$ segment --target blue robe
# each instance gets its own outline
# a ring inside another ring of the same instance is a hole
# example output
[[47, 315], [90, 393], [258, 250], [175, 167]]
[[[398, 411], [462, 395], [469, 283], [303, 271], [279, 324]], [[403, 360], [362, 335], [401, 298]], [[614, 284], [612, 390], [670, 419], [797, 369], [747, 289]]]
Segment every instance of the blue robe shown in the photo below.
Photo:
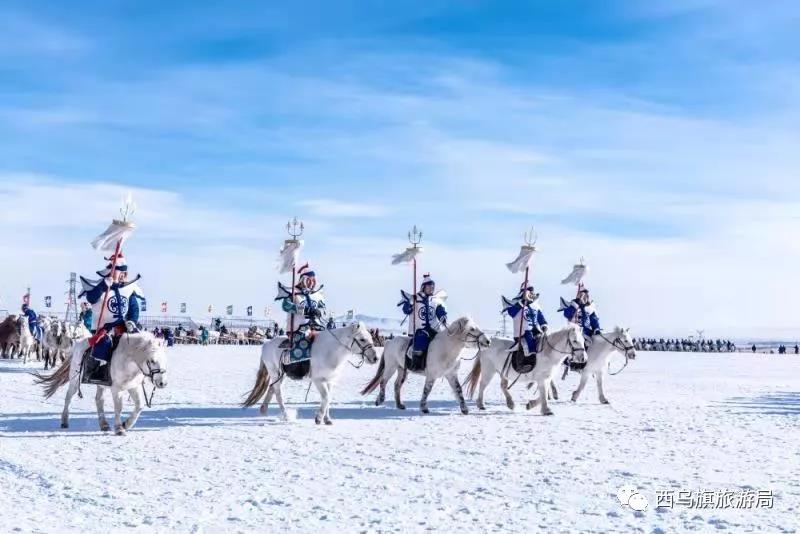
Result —
[[578, 324], [582, 329], [585, 337], [590, 338], [596, 331], [600, 330], [600, 323], [593, 303], [583, 304], [577, 299], [573, 299], [570, 304], [563, 309], [564, 316], [569, 321]]

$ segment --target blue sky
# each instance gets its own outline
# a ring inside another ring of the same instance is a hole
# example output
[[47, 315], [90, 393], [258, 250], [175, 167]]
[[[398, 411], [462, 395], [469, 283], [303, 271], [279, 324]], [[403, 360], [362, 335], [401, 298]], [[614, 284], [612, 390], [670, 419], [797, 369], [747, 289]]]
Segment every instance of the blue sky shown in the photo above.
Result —
[[542, 249], [534, 269], [547, 311], [554, 316], [558, 296], [570, 293], [557, 284], [577, 258], [585, 255], [593, 271], [589, 283], [609, 324], [626, 323], [645, 333], [682, 333], [698, 327], [723, 335], [790, 332], [795, 325], [777, 305], [791, 288], [791, 260], [800, 254], [792, 238], [798, 228], [800, 83], [799, 7], [791, 1], [771, 2], [769, 10], [753, 2], [692, 0], [681, 2], [297, 2], [290, 3], [106, 2], [4, 2], [0, 7], [0, 165], [1, 223], [15, 232], [0, 238], [0, 250], [22, 260], [0, 266], [0, 307], [10, 307], [28, 282], [41, 294], [59, 294], [64, 271], [96, 269], [98, 257], [86, 244], [114, 213], [121, 193], [131, 189], [140, 202], [139, 230], [128, 251], [153, 301], [188, 302], [195, 312], [209, 305], [265, 306], [275, 284], [274, 259], [285, 219], [296, 214], [308, 221], [306, 256], [323, 276], [333, 308], [390, 316], [407, 273], [388, 266], [388, 256], [402, 247], [405, 231], [414, 223], [425, 229], [427, 249], [422, 269], [432, 271], [449, 294], [454, 313], [471, 313], [489, 328], [496, 326], [499, 293], [511, 294], [519, 281], [503, 270], [530, 224], [538, 227]]

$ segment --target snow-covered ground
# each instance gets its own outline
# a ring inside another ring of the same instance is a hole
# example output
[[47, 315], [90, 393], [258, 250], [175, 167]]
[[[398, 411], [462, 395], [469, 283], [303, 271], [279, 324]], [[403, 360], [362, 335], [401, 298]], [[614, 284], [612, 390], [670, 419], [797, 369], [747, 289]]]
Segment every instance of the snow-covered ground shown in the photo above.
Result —
[[[576, 405], [564, 400], [575, 386], [575, 375], [559, 383], [563, 400], [554, 404], [554, 418], [504, 407], [496, 380], [490, 388], [489, 411], [461, 416], [447, 386], [440, 381], [433, 391], [430, 416], [421, 416], [416, 407], [422, 381], [413, 376], [404, 388], [409, 410], [397, 412], [392, 405], [378, 408], [357, 393], [376, 368], [347, 369], [335, 394], [334, 427], [316, 426], [312, 420], [317, 394], [313, 389], [305, 403], [306, 383], [290, 383], [285, 392], [298, 417], [288, 424], [279, 420], [273, 405], [265, 418], [254, 408], [243, 410], [236, 404], [253, 383], [259, 352], [258, 347], [180, 347], [170, 350], [170, 387], [157, 393], [154, 408], [145, 411], [136, 428], [123, 438], [98, 432], [91, 387], [74, 403], [70, 430], [58, 429], [63, 394], [45, 402], [19, 362], [0, 361], [0, 531], [38, 532], [139, 530], [145, 532], [276, 532], [278, 528], [299, 532], [420, 531], [456, 532], [517, 531], [579, 532], [781, 531], [796, 532], [800, 513], [800, 357], [787, 356], [642, 353], [622, 374], [606, 382], [610, 406], [599, 405], [593, 384]], [[655, 509], [656, 490], [774, 490], [773, 509], [739, 510]], [[619, 486], [635, 484], [651, 504], [645, 513], [622, 507], [616, 497]], [[513, 391], [519, 401], [527, 393], [517, 386]], [[462, 376], [472, 363], [462, 362]]]

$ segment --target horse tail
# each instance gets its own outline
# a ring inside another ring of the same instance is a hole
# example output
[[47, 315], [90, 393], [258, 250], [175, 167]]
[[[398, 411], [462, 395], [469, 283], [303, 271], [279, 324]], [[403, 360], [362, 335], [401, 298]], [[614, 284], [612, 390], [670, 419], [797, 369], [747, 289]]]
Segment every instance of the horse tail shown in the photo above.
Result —
[[479, 380], [481, 375], [481, 361], [480, 357], [476, 358], [472, 369], [463, 384], [469, 399], [472, 399]]
[[37, 372], [32, 373], [35, 378], [35, 385], [43, 385], [45, 398], [49, 398], [53, 396], [60, 387], [69, 382], [70, 376], [71, 358], [67, 358], [56, 371], [48, 376], [44, 376]]
[[371, 380], [364, 388], [361, 392], [361, 395], [366, 395], [370, 393], [376, 389], [382, 379], [385, 367], [385, 359], [382, 354], [380, 361], [377, 371], [375, 375]]
[[269, 385], [269, 373], [263, 361], [261, 361], [254, 386], [246, 398], [241, 405], [244, 408], [252, 406], [256, 404], [266, 392]]

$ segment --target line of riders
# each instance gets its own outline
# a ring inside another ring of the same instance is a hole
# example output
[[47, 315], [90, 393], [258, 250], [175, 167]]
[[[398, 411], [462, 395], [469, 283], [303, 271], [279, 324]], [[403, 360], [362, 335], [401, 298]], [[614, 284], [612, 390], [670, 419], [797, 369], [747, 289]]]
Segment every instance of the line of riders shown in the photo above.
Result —
[[[291, 340], [288, 358], [291, 363], [306, 361], [310, 358], [312, 344], [317, 332], [325, 330], [324, 316], [326, 305], [322, 285], [318, 287], [316, 273], [306, 264], [298, 270], [298, 279], [294, 290], [279, 283], [276, 301], [280, 301], [283, 311], [287, 313], [287, 332]], [[425, 274], [419, 291], [413, 295], [401, 290], [402, 299], [398, 304], [408, 322], [408, 334], [412, 339], [407, 367], [411, 372], [425, 369], [428, 347], [435, 336], [447, 327], [446, 293], [437, 290], [435, 281], [429, 274]], [[537, 352], [541, 349], [542, 339], [549, 326], [538, 302], [539, 295], [530, 284], [523, 284], [522, 288], [513, 299], [502, 297], [503, 311], [513, 319], [515, 343], [510, 351], [515, 355], [514, 366], [522, 372], [529, 372], [535, 364]], [[562, 300], [559, 310], [568, 321], [580, 325], [587, 343], [591, 343], [592, 337], [600, 332], [600, 321], [588, 290], [580, 284], [576, 297], [569, 302]]]
[[[81, 321], [93, 335], [100, 329], [106, 333], [92, 346], [87, 382], [108, 383], [107, 366], [122, 334], [140, 332], [139, 316], [145, 296], [139, 286], [140, 274], [130, 280], [124, 256], [120, 253], [106, 258], [108, 262], [104, 270], [96, 271], [100, 279], [92, 280], [81, 277], [83, 291], [78, 297], [84, 297], [89, 304], [81, 310]], [[287, 314], [287, 335], [291, 341], [288, 359], [291, 363], [309, 361], [314, 337], [327, 326], [325, 319], [326, 305], [322, 286], [317, 283], [316, 273], [306, 264], [297, 271], [298, 279], [293, 289], [280, 283], [276, 299]], [[408, 334], [412, 339], [409, 348], [407, 368], [412, 371], [425, 370], [428, 347], [435, 336], [447, 327], [446, 293], [437, 290], [435, 280], [425, 273], [419, 291], [414, 295], [402, 290], [399, 305], [408, 322]], [[513, 299], [502, 298], [502, 311], [513, 319], [515, 345], [509, 350], [513, 355], [514, 368], [526, 373], [535, 366], [536, 355], [541, 349], [543, 335], [548, 332], [548, 323], [539, 304], [539, 295], [531, 284], [525, 284]], [[562, 300], [559, 311], [569, 321], [580, 325], [588, 345], [600, 329], [600, 322], [593, 302], [587, 289], [580, 285], [576, 297], [569, 302]], [[41, 341], [43, 333], [36, 314], [27, 303], [21, 307], [34, 337]], [[106, 313], [100, 313], [104, 304]], [[102, 324], [97, 324], [102, 315]]]

